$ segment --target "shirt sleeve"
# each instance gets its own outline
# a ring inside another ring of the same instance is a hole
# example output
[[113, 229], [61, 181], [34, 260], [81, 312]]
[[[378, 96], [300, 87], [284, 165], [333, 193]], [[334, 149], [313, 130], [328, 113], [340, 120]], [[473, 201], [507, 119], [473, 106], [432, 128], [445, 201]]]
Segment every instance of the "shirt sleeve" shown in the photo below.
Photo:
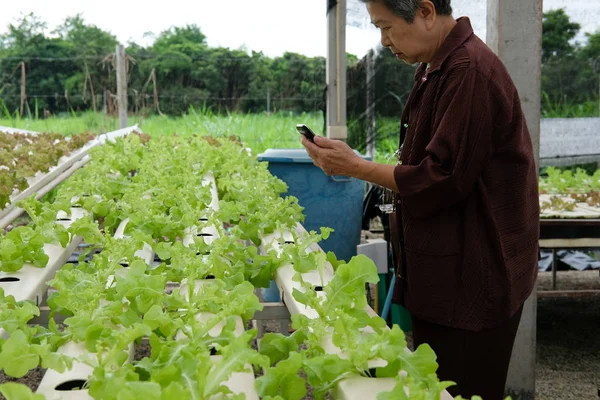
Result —
[[474, 68], [470, 67], [467, 62], [453, 68], [441, 85], [436, 114], [434, 118], [434, 130], [432, 138], [426, 148], [426, 157], [417, 165], [400, 165], [395, 168], [394, 175], [402, 202], [410, 208], [415, 217], [430, 215], [465, 198], [474, 187], [492, 153], [492, 134], [494, 130], [494, 109], [495, 85]]

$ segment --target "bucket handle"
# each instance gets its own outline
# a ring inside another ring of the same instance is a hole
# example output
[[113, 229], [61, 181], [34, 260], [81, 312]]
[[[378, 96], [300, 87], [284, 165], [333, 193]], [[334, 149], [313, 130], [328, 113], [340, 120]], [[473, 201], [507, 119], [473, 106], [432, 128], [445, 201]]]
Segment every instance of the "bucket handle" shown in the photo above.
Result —
[[340, 176], [330, 176], [331, 179], [336, 182], [350, 182], [352, 179], [352, 177]]

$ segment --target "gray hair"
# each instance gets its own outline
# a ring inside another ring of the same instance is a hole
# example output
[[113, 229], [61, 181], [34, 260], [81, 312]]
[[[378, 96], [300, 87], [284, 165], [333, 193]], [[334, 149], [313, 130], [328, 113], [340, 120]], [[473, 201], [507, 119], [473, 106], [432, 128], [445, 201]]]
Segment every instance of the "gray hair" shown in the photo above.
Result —
[[[413, 22], [417, 11], [419, 8], [422, 0], [360, 0], [361, 2], [366, 3], [373, 1], [377, 1], [382, 3], [390, 9], [396, 15], [403, 18], [409, 23]], [[452, 14], [451, 0], [429, 0], [434, 4], [437, 15], [446, 15], [448, 16]]]

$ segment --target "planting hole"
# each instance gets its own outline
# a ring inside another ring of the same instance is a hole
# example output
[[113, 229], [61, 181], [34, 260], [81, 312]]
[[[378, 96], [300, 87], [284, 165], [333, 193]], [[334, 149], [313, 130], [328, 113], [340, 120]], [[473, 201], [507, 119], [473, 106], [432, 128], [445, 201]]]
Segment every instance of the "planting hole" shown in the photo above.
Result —
[[217, 355], [218, 354], [216, 349], [215, 348], [211, 346], [210, 349], [210, 355], [213, 356]]
[[86, 382], [85, 380], [77, 379], [73, 380], [72, 380], [64, 382], [60, 384], [55, 387], [55, 390], [60, 391], [66, 391], [81, 390], [85, 384]]
[[208, 218], [199, 218], [199, 221], [207, 222], [208, 220]]
[[71, 221], [71, 219], [67, 217], [63, 218], [58, 218], [57, 221]]
[[196, 235], [199, 237], [213, 237], [213, 234], [207, 233], [200, 233]]
[[317, 292], [321, 292], [323, 291], [323, 287], [321, 286], [315, 286], [314, 290]]
[[20, 281], [20, 279], [15, 277], [3, 277], [5, 278], [0, 278], [0, 283], [9, 282], [16, 282]]
[[292, 241], [289, 241], [287, 240], [283, 243], [286, 244], [293, 244], [296, 242]]
[[128, 268], [129, 266], [129, 264], [125, 262], [120, 263], [121, 266], [125, 268]]
[[212, 275], [207, 275], [205, 279], [208, 280], [214, 280], [215, 278], [215, 276], [211, 274]]
[[376, 368], [370, 368], [368, 371], [369, 376], [373, 378], [375, 378], [377, 374], [376, 371], [377, 371]]

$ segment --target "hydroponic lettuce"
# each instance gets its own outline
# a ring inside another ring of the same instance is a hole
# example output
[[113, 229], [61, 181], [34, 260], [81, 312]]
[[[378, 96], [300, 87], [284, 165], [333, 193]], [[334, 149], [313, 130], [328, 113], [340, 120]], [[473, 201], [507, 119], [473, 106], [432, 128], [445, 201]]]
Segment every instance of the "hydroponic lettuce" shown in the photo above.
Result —
[[[185, 229], [198, 223], [198, 218], [203, 217], [238, 225], [244, 236], [259, 245], [258, 231], [271, 232], [277, 223], [289, 225], [302, 219], [301, 209], [293, 197], [280, 198], [279, 194], [286, 190], [286, 185], [269, 174], [266, 166], [249, 157], [242, 149], [228, 140], [217, 148], [200, 138], [160, 137], [144, 145], [136, 135], [114, 145], [107, 145], [93, 149], [90, 165], [78, 172], [60, 188], [56, 202], [65, 210], [73, 204], [71, 199], [76, 198], [75, 204], [83, 207], [99, 219], [104, 229], [111, 233], [125, 217], [129, 218], [128, 231], [142, 232], [156, 239], [168, 238], [171, 242], [184, 236]], [[220, 212], [208, 209], [211, 198], [210, 188], [204, 182], [204, 176], [211, 171], [219, 182], [218, 187], [221, 195]]]
[[[325, 297], [318, 296], [312, 285], [303, 282], [304, 292], [294, 291], [294, 298], [299, 302], [317, 311], [320, 318], [310, 319], [303, 315], [292, 315], [294, 334], [288, 337], [277, 334], [267, 334], [261, 343], [261, 353], [267, 355], [274, 367], [269, 369], [257, 382], [262, 396], [280, 396], [291, 400], [304, 398], [304, 390], [292, 393], [280, 377], [296, 375], [302, 370], [306, 374], [309, 384], [313, 387], [315, 398], [320, 399], [342, 379], [354, 376], [396, 377], [402, 371], [406, 371], [419, 389], [425, 389], [424, 383], [435, 377], [437, 366], [435, 354], [428, 345], [422, 345], [413, 353], [407, 351], [404, 333], [396, 326], [388, 330], [384, 319], [370, 316], [365, 309], [367, 303], [364, 284], [378, 282], [377, 268], [366, 256], [356, 256], [347, 264], [339, 265], [332, 280], [323, 289]], [[384, 360], [386, 365], [373, 371], [369, 366], [369, 361]], [[325, 351], [330, 341], [340, 353], [335, 354]], [[306, 349], [300, 349], [300, 344], [306, 344]], [[295, 279], [302, 280], [300, 273]]]
[[0, 237], [0, 271], [9, 273], [16, 272], [22, 269], [24, 265], [28, 265], [39, 268], [46, 268], [49, 258], [44, 249], [45, 244], [53, 244], [65, 248], [75, 236], [79, 236], [89, 243], [102, 243], [102, 236], [98, 229], [97, 223], [88, 218], [81, 218], [73, 222], [66, 228], [56, 221], [58, 209], [56, 205], [38, 201], [33, 196], [17, 204], [25, 209], [31, 220], [29, 224], [15, 227]]
[[[365, 284], [378, 282], [377, 270], [371, 261], [361, 255], [346, 263], [337, 260], [334, 255], [308, 251], [313, 244], [328, 237], [330, 229], [298, 235], [293, 227], [302, 219], [301, 208], [293, 197], [280, 197], [286, 185], [269, 174], [265, 166], [247, 155], [243, 148], [228, 141], [214, 143], [198, 137], [157, 137], [147, 143], [134, 136], [94, 149], [91, 162], [60, 187], [53, 205], [31, 203], [28, 210], [49, 220], [53, 212], [74, 206], [86, 209], [91, 216], [73, 224], [67, 233], [80, 235], [102, 252], [76, 266], [67, 263], [50, 283], [57, 291], [47, 300], [52, 312], [67, 316], [62, 329], [51, 318], [48, 329], [25, 325], [38, 312], [37, 307], [0, 295], [0, 327], [7, 331], [10, 339], [1, 342], [0, 365], [8, 375], [17, 377], [40, 365], [61, 371], [76, 361], [88, 363], [94, 371], [84, 386], [92, 398], [105, 400], [152, 399], [241, 399], [245, 396], [232, 393], [226, 383], [235, 372], [252, 372], [253, 368], [265, 368], [265, 374], [255, 382], [262, 399], [301, 399], [306, 393], [306, 380], [298, 375], [301, 370], [319, 399], [342, 379], [352, 376], [396, 377], [400, 371], [408, 372], [408, 379], [380, 399], [401, 398], [405, 385], [410, 391], [410, 398], [436, 399], [447, 384], [437, 381], [435, 356], [427, 345], [408, 353], [403, 333], [397, 326], [388, 330], [383, 320], [366, 313]], [[254, 293], [255, 287], [267, 287], [279, 266], [293, 263], [303, 290], [293, 292], [296, 300], [317, 311], [318, 319], [292, 316], [295, 332], [290, 336], [267, 334], [262, 340], [260, 354], [249, 345], [257, 332], [251, 330], [240, 334], [238, 328], [263, 307]], [[292, 231], [295, 243], [283, 244], [281, 253], [260, 254], [261, 236], [277, 231]], [[301, 273], [318, 269], [322, 278], [328, 261], [335, 267], [335, 277], [322, 288], [326, 299], [317, 294], [316, 288], [302, 280]], [[74, 360], [57, 352], [68, 341], [81, 342], [93, 357]], [[130, 348], [147, 337], [153, 350], [151, 356], [132, 363], [129, 358]], [[25, 387], [6, 383], [0, 390], [7, 398], [39, 399]], [[200, 235], [183, 244], [192, 226], [197, 231], [212, 224], [220, 234], [209, 243]], [[212, 194], [204, 178], [211, 171], [215, 177], [220, 199], [218, 211], [211, 207]], [[145, 245], [150, 245], [161, 261], [148, 265], [136, 255]], [[115, 229], [127, 218], [125, 237], [114, 238]], [[52, 241], [66, 232], [58, 230], [43, 237]], [[370, 360], [383, 360], [385, 365], [371, 370]], [[32, 229], [50, 224], [38, 219]]]
[[[32, 369], [40, 365], [45, 368], [51, 368], [59, 372], [63, 372], [72, 366], [72, 360], [56, 352], [57, 348], [64, 343], [62, 335], [53, 335], [52, 330], [56, 329], [56, 324], [50, 323], [49, 329], [39, 326], [28, 326], [27, 323], [35, 316], [40, 316], [39, 310], [32, 302], [26, 301], [17, 302], [13, 296], [5, 296], [4, 290], [0, 287], [0, 329], [4, 330], [9, 336], [7, 340], [0, 338], [1, 349], [0, 354], [0, 368], [9, 376], [20, 378]], [[21, 393], [22, 389], [16, 389], [9, 386], [6, 390], [10, 393]]]
[[14, 272], [20, 270], [26, 262], [38, 268], [44, 268], [48, 262], [48, 257], [43, 250], [44, 244], [58, 244], [65, 247], [70, 239], [68, 231], [63, 226], [56, 223], [56, 217], [57, 213], [51, 205], [39, 202], [32, 197], [25, 201], [20, 202], [19, 206], [25, 209], [32, 220], [32, 224], [17, 227], [0, 237], [0, 271], [9, 272]]
[[69, 155], [73, 151], [81, 147], [90, 140], [94, 139], [92, 135], [84, 134], [67, 137], [59, 134], [41, 134], [37, 135], [11, 134], [0, 132], [0, 210], [4, 209], [14, 191], [24, 191], [28, 186], [27, 178], [31, 178], [38, 172], [44, 173], [49, 171], [49, 168], [58, 164], [61, 157]]
[[[574, 207], [570, 204], [577, 202], [597, 207], [600, 206], [600, 169], [591, 175], [581, 168], [577, 168], [574, 172], [570, 170], [563, 170], [553, 167], [549, 167], [546, 171], [547, 177], [540, 177], [540, 193], [545, 194], [551, 194], [555, 195], [547, 203], [543, 204], [543, 209], [565, 210], [569, 210]], [[569, 199], [566, 200], [556, 195], [561, 195], [568, 196]]]
[[540, 177], [540, 191], [543, 193], [582, 193], [600, 191], [600, 170], [598, 170], [592, 175], [588, 174], [585, 170], [578, 168], [574, 171], [568, 170], [563, 170], [553, 167], [548, 167], [546, 170], [547, 177]]
[[21, 384], [10, 382], [8, 383], [0, 384], [0, 393], [8, 400], [44, 400], [44, 396], [37, 394], [32, 393], [31, 389]]
[[[104, 250], [89, 262], [65, 266], [50, 284], [58, 290], [48, 301], [52, 311], [68, 316], [63, 331], [54, 326], [42, 335], [63, 343], [69, 340], [83, 343], [89, 352], [96, 355], [94, 374], [86, 386], [95, 398], [137, 398], [148, 387], [153, 396], [192, 398], [206, 398], [229, 391], [224, 384], [233, 372], [246, 370], [249, 365], [266, 365], [266, 357], [260, 355], [247, 344], [256, 332], [245, 333], [240, 337], [235, 335], [236, 319], [248, 320], [260, 306], [251, 281], [267, 284], [273, 276], [275, 257], [258, 254], [257, 245], [245, 246], [240, 237], [226, 234], [217, 211], [208, 208], [211, 198], [210, 189], [203, 185], [203, 176], [210, 170], [218, 170], [214, 164], [202, 166], [198, 161], [198, 154], [203, 154], [205, 161], [212, 153], [218, 159], [215, 149], [202, 142], [194, 151], [186, 150], [187, 140], [180, 139], [146, 146], [134, 137], [93, 152], [93, 161], [59, 189], [53, 211], [78, 206], [86, 208], [99, 225], [90, 222], [78, 224], [77, 233]], [[258, 202], [259, 194], [236, 200], [235, 206], [245, 220], [257, 212], [277, 209], [301, 213], [293, 200], [279, 198], [278, 193], [269, 196], [270, 203]], [[221, 234], [211, 247], [199, 237], [191, 245], [183, 246], [181, 240], [186, 228], [194, 224], [200, 229], [205, 224], [216, 224]], [[127, 363], [129, 347], [142, 337], [148, 337], [153, 345], [153, 357], [132, 366]], [[151, 268], [135, 256], [144, 243], [151, 243], [164, 262]], [[6, 373], [20, 376], [44, 361], [30, 354], [39, 350], [34, 347], [17, 371], [5, 368]], [[9, 338], [21, 348], [37, 346], [38, 334], [22, 335], [18, 329]], [[165, 293], [167, 279], [172, 282], [187, 283], [190, 291]], [[125, 218], [129, 219], [127, 237], [113, 239], [114, 229]], [[198, 360], [208, 359], [214, 351], [222, 358], [205, 369], [197, 368]], [[195, 282], [209, 274], [217, 277], [194, 291]], [[263, 217], [263, 229], [273, 229], [278, 223]], [[173, 148], [175, 154], [165, 158], [157, 153], [163, 148]], [[4, 345], [1, 354], [10, 359], [16, 355]], [[201, 323], [196, 317], [201, 313], [209, 313], [213, 316]], [[221, 333], [215, 337], [208, 333], [222, 323]], [[262, 191], [270, 188], [263, 182], [274, 182], [272, 177], [263, 180]], [[240, 227], [234, 227], [231, 232], [242, 235]], [[175, 175], [156, 173], [162, 168]], [[180, 377], [173, 376], [175, 367]]]

